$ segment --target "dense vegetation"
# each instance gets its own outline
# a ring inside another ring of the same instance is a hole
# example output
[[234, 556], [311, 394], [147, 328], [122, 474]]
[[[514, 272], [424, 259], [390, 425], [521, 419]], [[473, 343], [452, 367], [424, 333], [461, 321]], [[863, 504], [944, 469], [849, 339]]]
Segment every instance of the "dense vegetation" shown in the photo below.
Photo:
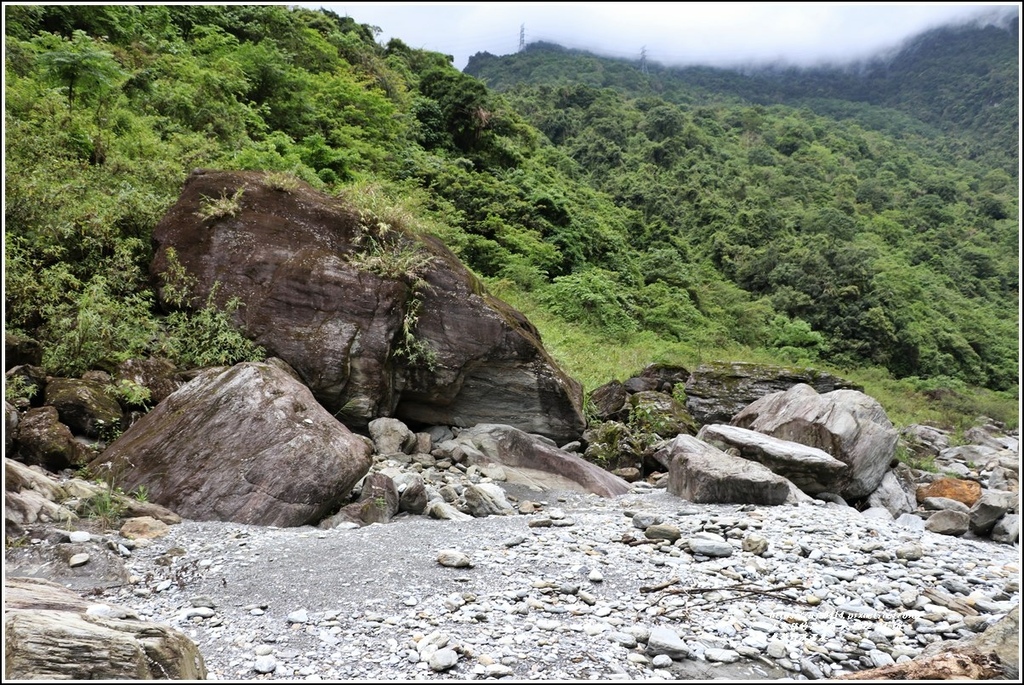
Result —
[[[950, 155], [957, 141], [904, 114], [902, 131], [883, 130], [783, 105], [741, 102], [697, 104], [583, 84], [521, 85], [502, 95], [454, 69], [444, 55], [409, 48], [397, 39], [379, 46], [372, 28], [329, 12], [271, 6], [6, 6], [5, 327], [41, 342], [48, 373], [76, 374], [133, 356], [159, 353], [183, 365], [223, 363], [261, 354], [230, 327], [230, 313], [203, 303], [163, 312], [150, 292], [151, 231], [193, 167], [261, 169], [295, 176], [408, 230], [436, 232], [499, 294], [532, 316], [555, 355], [589, 387], [634, 373], [652, 359], [690, 364], [711, 356], [815, 364], [870, 379], [881, 398], [941, 396], [952, 411], [1015, 419], [1017, 390], [1017, 200], [1015, 179], [997, 164]], [[919, 404], [913, 418], [934, 418]]]

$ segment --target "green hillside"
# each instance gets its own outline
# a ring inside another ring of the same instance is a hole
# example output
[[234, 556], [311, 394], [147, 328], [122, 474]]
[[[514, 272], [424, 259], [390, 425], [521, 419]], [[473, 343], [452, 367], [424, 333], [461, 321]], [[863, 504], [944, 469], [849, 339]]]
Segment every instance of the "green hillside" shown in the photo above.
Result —
[[[983, 155], [972, 160], [947, 154], [959, 144], [937, 127], [906, 114], [898, 131], [781, 104], [753, 104], [730, 92], [714, 98], [680, 86], [674, 98], [604, 87], [580, 71], [581, 82], [516, 86], [501, 94], [453, 68], [444, 55], [411, 49], [397, 39], [380, 46], [372, 28], [329, 12], [271, 6], [21, 6], [6, 6], [5, 329], [40, 342], [47, 373], [62, 375], [107, 368], [130, 356], [163, 355], [184, 366], [228, 362], [259, 355], [231, 326], [230, 314], [196, 303], [193, 311], [161, 311], [150, 292], [151, 231], [194, 167], [260, 169], [302, 179], [403, 230], [437, 234], [498, 294], [529, 315], [560, 362], [589, 388], [658, 360], [690, 365], [712, 357], [809, 364], [859, 377], [900, 417], [949, 421], [981, 412], [1015, 422], [1018, 372], [1018, 201], [1015, 177]], [[554, 50], [546, 60], [554, 73], [564, 68]], [[512, 71], [530, 52], [504, 59]]]

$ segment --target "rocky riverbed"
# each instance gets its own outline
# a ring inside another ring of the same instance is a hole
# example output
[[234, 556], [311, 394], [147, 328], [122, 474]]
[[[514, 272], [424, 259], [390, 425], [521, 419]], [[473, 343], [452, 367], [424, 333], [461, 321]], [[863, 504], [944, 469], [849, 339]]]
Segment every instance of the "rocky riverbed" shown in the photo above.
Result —
[[460, 521], [401, 515], [391, 522], [356, 528], [279, 528], [187, 520], [152, 541], [136, 540], [127, 559], [130, 582], [96, 593], [94, 601], [130, 608], [142, 618], [177, 628], [197, 643], [212, 679], [389, 680], [509, 678], [547, 680], [686, 678], [817, 679], [910, 660], [932, 642], [963, 638], [984, 630], [1019, 603], [1020, 547], [967, 537], [949, 537], [862, 515], [857, 509], [820, 501], [778, 506], [693, 504], [641, 482], [627, 494], [612, 498], [505, 487], [519, 514]]

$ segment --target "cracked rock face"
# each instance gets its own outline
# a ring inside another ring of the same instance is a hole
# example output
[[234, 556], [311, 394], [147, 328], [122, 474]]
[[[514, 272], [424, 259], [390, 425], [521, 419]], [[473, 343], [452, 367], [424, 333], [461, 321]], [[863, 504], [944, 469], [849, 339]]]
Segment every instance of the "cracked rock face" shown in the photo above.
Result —
[[[563, 442], [578, 438], [584, 427], [581, 386], [562, 372], [544, 350], [537, 331], [522, 314], [486, 293], [480, 283], [438, 239], [428, 236], [410, 237], [397, 228], [381, 230], [377, 221], [367, 221], [340, 199], [320, 194], [304, 184], [290, 192], [272, 189], [259, 172], [196, 172], [187, 181], [178, 200], [155, 229], [156, 253], [150, 271], [161, 284], [159, 294], [166, 304], [168, 251], [173, 248], [178, 262], [196, 282], [193, 304], [203, 304], [212, 291], [221, 306], [234, 297], [244, 303], [235, 316], [252, 339], [292, 366], [320, 403], [347, 425], [360, 429], [375, 418], [393, 416], [416, 424], [465, 426], [498, 421]], [[239, 198], [236, 214], [204, 219], [199, 213], [205, 203], [222, 196]]]

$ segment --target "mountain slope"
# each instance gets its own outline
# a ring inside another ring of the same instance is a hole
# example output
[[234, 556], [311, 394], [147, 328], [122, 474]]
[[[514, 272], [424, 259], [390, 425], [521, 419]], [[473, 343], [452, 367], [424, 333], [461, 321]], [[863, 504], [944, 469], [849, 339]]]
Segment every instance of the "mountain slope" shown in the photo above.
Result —
[[606, 58], [545, 43], [530, 44], [522, 53], [499, 58], [484, 52], [471, 57], [464, 72], [485, 81], [491, 89], [502, 91], [517, 85], [573, 83], [614, 88], [632, 97], [655, 95], [676, 104], [722, 104], [742, 102], [765, 105], [785, 104], [840, 118], [852, 118], [868, 128], [894, 133], [909, 128], [935, 139], [940, 132], [956, 140], [942, 140], [948, 152], [966, 159], [985, 159], [988, 166], [997, 166], [1016, 176], [1018, 165], [1019, 109], [1019, 20], [1015, 16], [1002, 25], [943, 27], [918, 35], [894, 54], [843, 67], [783, 68], [769, 66], [742, 70], [694, 66], [677, 68], [648, 63], [643, 74], [637, 61]]

